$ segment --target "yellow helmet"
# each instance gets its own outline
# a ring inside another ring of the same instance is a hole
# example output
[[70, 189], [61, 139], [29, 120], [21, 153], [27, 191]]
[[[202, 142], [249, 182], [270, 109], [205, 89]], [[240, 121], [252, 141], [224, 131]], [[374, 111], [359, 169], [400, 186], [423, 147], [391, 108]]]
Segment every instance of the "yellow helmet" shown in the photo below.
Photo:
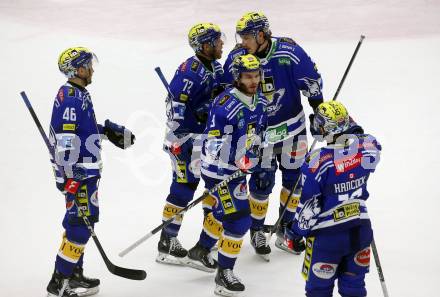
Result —
[[58, 59], [58, 64], [59, 70], [69, 78], [73, 78], [77, 74], [77, 70], [79, 67], [83, 67], [87, 68], [92, 60], [95, 59], [97, 60], [96, 55], [88, 49], [84, 47], [73, 47], [65, 50], [61, 53]]
[[238, 81], [241, 73], [246, 72], [260, 71], [261, 73], [261, 65], [259, 59], [255, 56], [251, 54], [247, 54], [245, 55], [238, 56], [233, 60], [232, 64], [232, 68], [231, 69], [232, 75], [235, 81]]
[[269, 23], [267, 17], [263, 13], [259, 12], [248, 12], [241, 17], [238, 21], [236, 25], [236, 33], [240, 35], [252, 34], [255, 36], [261, 31], [268, 37], [272, 36], [269, 27]]
[[207, 43], [214, 47], [217, 39], [222, 37], [222, 33], [219, 26], [215, 24], [211, 23], [200, 23], [193, 26], [190, 30], [188, 34], [188, 40], [189, 44], [196, 53], [202, 50], [202, 44]]
[[324, 131], [324, 136], [329, 134], [334, 135], [342, 133], [348, 129], [350, 124], [349, 116], [347, 111], [343, 104], [337, 101], [327, 101], [329, 102], [324, 102], [319, 105], [315, 113], [313, 124], [315, 130], [318, 131], [321, 126]]

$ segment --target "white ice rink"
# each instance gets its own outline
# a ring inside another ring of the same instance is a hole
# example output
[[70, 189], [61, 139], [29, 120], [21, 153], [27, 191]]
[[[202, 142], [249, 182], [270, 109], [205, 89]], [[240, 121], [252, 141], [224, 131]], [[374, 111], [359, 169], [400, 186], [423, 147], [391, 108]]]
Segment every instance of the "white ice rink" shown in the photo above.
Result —
[[[186, 41], [187, 32], [194, 23], [211, 21], [219, 24], [229, 38], [224, 48], [224, 56], [233, 48], [235, 23], [242, 14], [250, 10], [261, 10], [268, 16], [274, 36], [291, 36], [313, 57], [323, 77], [325, 98], [332, 97], [361, 34], [367, 35], [339, 97], [359, 123], [383, 143], [382, 162], [370, 180], [369, 210], [390, 296], [395, 297], [439, 297], [440, 265], [440, 224], [437, 215], [440, 208], [439, 172], [440, 50], [440, 0], [366, 1], [292, 1], [220, 1], [76, 0], [0, 0], [0, 93], [0, 185], [0, 296], [44, 296], [62, 234], [61, 222], [64, 212], [64, 199], [56, 190], [46, 148], [19, 95], [22, 90], [26, 91], [44, 127], [48, 129], [54, 96], [65, 79], [57, 69], [58, 54], [67, 47], [82, 45], [94, 50], [100, 60], [90, 89], [99, 123], [108, 118], [133, 130], [137, 137], [137, 144], [126, 152], [104, 143], [104, 169], [100, 187], [101, 220], [95, 229], [109, 257], [119, 266], [146, 269], [148, 276], [145, 281], [131, 281], [109, 274], [92, 240], [86, 245], [85, 274], [100, 277], [102, 285], [99, 296], [162, 297], [181, 296], [204, 297], [213, 295], [214, 275], [182, 267], [155, 264], [157, 235], [122, 259], [117, 256], [120, 251], [159, 224], [170, 181], [170, 165], [167, 155], [160, 150], [165, 123], [164, 88], [153, 70], [158, 65], [169, 80], [180, 63], [193, 53]], [[304, 296], [304, 282], [300, 274], [302, 257], [283, 253], [274, 247], [270, 263], [263, 262], [254, 255], [247, 236], [235, 270], [245, 283], [247, 297]], [[193, 247], [201, 231], [202, 211], [197, 207], [187, 213], [179, 238], [186, 248]], [[373, 263], [366, 281], [369, 296], [382, 296], [376, 268]], [[276, 221], [279, 187], [278, 182], [272, 198], [267, 223]]]

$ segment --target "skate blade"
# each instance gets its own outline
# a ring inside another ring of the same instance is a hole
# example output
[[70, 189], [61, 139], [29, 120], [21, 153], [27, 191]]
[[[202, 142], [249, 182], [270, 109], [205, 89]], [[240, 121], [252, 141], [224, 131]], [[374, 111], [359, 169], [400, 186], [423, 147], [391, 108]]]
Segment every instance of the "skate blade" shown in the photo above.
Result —
[[90, 288], [83, 291], [82, 288], [76, 289], [75, 290], [75, 291], [79, 297], [84, 297], [94, 295], [98, 293], [99, 291], [99, 285], [98, 287]]
[[241, 296], [242, 291], [238, 292], [236, 291], [232, 291], [228, 290], [224, 287], [220, 285], [216, 285], [216, 287], [214, 293], [219, 296], [232, 297]]
[[163, 253], [159, 253], [157, 257], [156, 258], [156, 262], [161, 264], [176, 265], [181, 266], [185, 266], [187, 261], [187, 257], [182, 258], [178, 258], [168, 254]]
[[198, 261], [194, 261], [189, 258], [188, 259], [186, 263], [186, 266], [199, 270], [210, 273], [212, 273], [216, 271], [216, 268], [209, 268], [205, 266], [204, 265], [199, 263]]
[[257, 254], [260, 258], [267, 262], [270, 262], [270, 254]]
[[283, 241], [283, 243], [279, 243], [278, 240], [275, 242], [275, 246], [278, 248], [291, 254], [298, 255], [302, 254], [300, 253], [302, 252], [297, 252], [288, 248], [289, 247], [285, 245]]

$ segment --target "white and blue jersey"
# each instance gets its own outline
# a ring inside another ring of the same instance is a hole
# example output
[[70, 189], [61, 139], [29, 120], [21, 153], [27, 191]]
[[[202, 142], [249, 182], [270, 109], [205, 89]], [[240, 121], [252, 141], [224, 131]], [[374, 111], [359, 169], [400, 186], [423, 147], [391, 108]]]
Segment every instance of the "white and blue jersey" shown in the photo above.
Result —
[[57, 183], [63, 183], [65, 178], [75, 178], [74, 173], [76, 169], [81, 169], [82, 174], [82, 178], [100, 177], [102, 167], [101, 154], [101, 142], [102, 126], [97, 124], [93, 107], [90, 95], [86, 89], [70, 82], [68, 82], [60, 88], [54, 102], [50, 127], [50, 142], [54, 149], [55, 154], [51, 160], [54, 166]]
[[365, 202], [369, 196], [367, 185], [370, 173], [374, 172], [380, 158], [381, 146], [372, 135], [353, 135], [347, 146], [339, 145], [330, 145], [312, 152], [306, 157], [306, 161], [301, 168], [302, 177], [301, 182], [302, 191], [300, 200], [292, 227], [295, 233], [302, 236], [312, 236], [326, 232], [337, 232], [347, 230], [353, 227], [363, 225], [370, 225], [367, 208]]
[[172, 99], [168, 95], [167, 102], [167, 114], [168, 120], [167, 125], [174, 135], [178, 135], [191, 133], [200, 134], [204, 131], [206, 124], [206, 120], [210, 104], [213, 98], [213, 92], [220, 84], [223, 74], [223, 69], [221, 64], [216, 61], [211, 62], [211, 71], [195, 56], [189, 58], [179, 66], [170, 84], [170, 88]]
[[202, 174], [208, 177], [218, 179], [225, 179], [237, 170], [237, 161], [249, 151], [254, 150], [260, 146], [264, 138], [265, 130], [267, 126], [267, 100], [260, 92], [253, 96], [246, 98], [252, 103], [248, 104], [242, 99], [246, 96], [236, 88], [230, 88], [218, 96], [212, 105], [208, 118], [205, 134], [206, 138], [202, 150], [202, 163], [201, 170]]
[[[268, 109], [268, 123], [267, 136], [270, 143], [276, 143], [281, 142], [285, 139], [296, 136], [305, 129], [305, 118], [301, 101], [300, 91], [310, 100], [322, 100], [322, 79], [313, 61], [299, 45], [289, 38], [272, 37], [267, 56], [259, 59], [264, 73], [264, 79], [261, 83], [261, 90], [269, 102]], [[225, 81], [231, 83], [233, 80], [231, 72], [232, 64], [233, 59], [240, 55], [247, 54], [247, 50], [238, 45], [228, 56], [224, 66], [225, 72]]]

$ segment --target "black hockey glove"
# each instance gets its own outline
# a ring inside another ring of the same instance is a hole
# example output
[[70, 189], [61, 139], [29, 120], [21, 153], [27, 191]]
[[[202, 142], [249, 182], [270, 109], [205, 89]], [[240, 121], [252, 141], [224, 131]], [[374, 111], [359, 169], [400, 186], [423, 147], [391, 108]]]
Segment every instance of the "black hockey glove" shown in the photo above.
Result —
[[114, 123], [107, 119], [105, 122], [103, 129], [105, 136], [107, 136], [108, 140], [110, 141], [116, 146], [122, 149], [125, 149], [129, 147], [134, 144], [135, 140], [135, 135], [128, 129], [123, 126]]
[[309, 130], [312, 136], [315, 135], [321, 135], [320, 132], [315, 129], [314, 125], [314, 121], [315, 113], [314, 115], [313, 113], [309, 115], [309, 121], [310, 126]]
[[349, 119], [350, 121], [350, 125], [348, 129], [346, 130], [345, 134], [364, 134], [364, 132], [363, 128], [359, 125], [350, 117]]

